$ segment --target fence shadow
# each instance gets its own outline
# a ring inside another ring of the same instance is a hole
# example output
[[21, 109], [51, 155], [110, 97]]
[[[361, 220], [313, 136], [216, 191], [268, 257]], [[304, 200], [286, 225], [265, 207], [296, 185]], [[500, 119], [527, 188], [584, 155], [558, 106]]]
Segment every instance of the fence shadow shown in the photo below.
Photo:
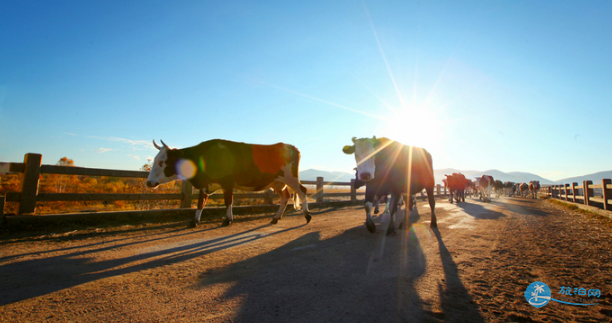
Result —
[[[99, 279], [131, 273], [164, 265], [168, 265], [199, 257], [224, 249], [242, 245], [273, 235], [301, 228], [306, 224], [278, 231], [262, 233], [256, 231], [271, 225], [266, 224], [241, 233], [208, 239], [201, 239], [197, 242], [186, 244], [180, 244], [170, 248], [154, 250], [118, 259], [96, 261], [91, 255], [113, 249], [147, 243], [165, 239], [161, 238], [121, 244], [110, 244], [100, 248], [75, 252], [56, 256], [16, 262], [0, 265], [0, 269], [5, 277], [11, 278], [0, 280], [0, 305], [2, 305], [54, 292]], [[180, 235], [187, 235], [200, 234], [204, 231], [219, 229], [218, 228], [186, 232]], [[9, 260], [14, 257], [3, 257], [0, 261]], [[176, 234], [168, 237], [176, 238]], [[82, 246], [78, 249], [88, 248]]]

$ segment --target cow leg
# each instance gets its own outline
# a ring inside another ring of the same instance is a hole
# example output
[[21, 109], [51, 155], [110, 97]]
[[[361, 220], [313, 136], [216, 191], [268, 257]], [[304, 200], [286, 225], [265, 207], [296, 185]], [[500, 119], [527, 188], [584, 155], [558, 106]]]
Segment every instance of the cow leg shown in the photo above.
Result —
[[[389, 202], [389, 206], [391, 209], [389, 219], [389, 223], [386, 234], [389, 236], [392, 236], [396, 234], [395, 227], [395, 223], [394, 219], [397, 212], [399, 196], [397, 196], [393, 193]], [[400, 223], [400, 224], [403, 223], [403, 219]], [[400, 195], [401, 197], [401, 192]]]
[[277, 224], [278, 220], [281, 219], [284, 212], [288, 203], [289, 198], [290, 199], [291, 195], [288, 188], [284, 185], [284, 184], [276, 182], [281, 185], [279, 185], [274, 188], [275, 192], [279, 194], [281, 199], [280, 201], [280, 205], [279, 209], [275, 215], [270, 223], [273, 224]]
[[209, 195], [205, 193], [203, 189], [200, 189], [199, 192], [197, 208], [195, 215], [195, 218], [192, 220], [191, 227], [196, 227], [200, 222], [201, 214], [203, 210], [203, 208], [206, 203], [209, 196]]
[[227, 188], [223, 188], [225, 205], [226, 207], [226, 218], [222, 224], [222, 226], [228, 226], [232, 224], [233, 220], [233, 214], [232, 210], [233, 200], [233, 187], [229, 187]]
[[374, 233], [375, 233], [376, 229], [375, 223], [373, 222], [372, 217], [372, 211], [373, 201], [374, 201], [376, 197], [371, 187], [367, 186], [366, 185], [365, 203], [364, 208], [366, 212], [366, 226], [369, 232]]
[[294, 208], [299, 211], [300, 207], [300, 202], [304, 203], [302, 207], [303, 214], [308, 224], [311, 220], [311, 217], [308, 206], [307, 195], [307, 189], [299, 181], [297, 177], [292, 175], [290, 166], [286, 166], [283, 169], [285, 176], [283, 177], [277, 178], [277, 181], [285, 184], [294, 191]]
[[[379, 212], [379, 205], [381, 201], [384, 198], [380, 197], [375, 197], [374, 201], [374, 209], [373, 213], [376, 214], [380, 213]], [[386, 207], [387, 207], [385, 202], [385, 213], [386, 211]]]
[[433, 187], [427, 187], [429, 188], [425, 188], [427, 194], [430, 207], [431, 211], [431, 223], [430, 227], [433, 228], [437, 228], [437, 221], [435, 213], [435, 200], [433, 191]]

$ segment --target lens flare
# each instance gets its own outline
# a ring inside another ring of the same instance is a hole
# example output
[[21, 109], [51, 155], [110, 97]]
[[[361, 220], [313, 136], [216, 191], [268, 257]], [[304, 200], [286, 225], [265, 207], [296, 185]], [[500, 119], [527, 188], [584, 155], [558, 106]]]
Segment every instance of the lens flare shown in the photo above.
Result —
[[189, 179], [193, 177], [196, 173], [196, 165], [190, 160], [186, 159], [182, 159], [177, 162], [177, 171], [179, 175], [185, 178]]

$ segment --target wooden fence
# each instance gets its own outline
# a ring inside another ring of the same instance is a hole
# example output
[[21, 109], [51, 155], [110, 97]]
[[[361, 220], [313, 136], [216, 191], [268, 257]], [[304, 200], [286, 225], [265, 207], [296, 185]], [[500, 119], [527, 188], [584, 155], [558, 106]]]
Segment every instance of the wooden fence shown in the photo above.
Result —
[[[20, 192], [8, 192], [5, 197], [0, 197], [0, 219], [4, 214], [4, 202], [18, 202], [17, 215], [35, 214], [36, 202], [63, 201], [82, 201], [155, 200], [180, 200], [179, 208], [191, 208], [192, 200], [197, 199], [198, 195], [188, 181], [182, 181], [181, 193], [166, 194], [158, 193], [139, 194], [101, 193], [38, 193], [39, 178], [41, 174], [53, 174], [122, 177], [133, 178], [147, 178], [149, 173], [145, 171], [114, 170], [78, 167], [49, 165], [41, 165], [42, 159], [42, 154], [29, 153], [25, 155], [23, 163], [1, 163], [8, 167], [8, 171], [22, 174], [20, 185]], [[350, 201], [357, 201], [357, 196], [363, 196], [365, 192], [358, 192], [354, 187], [354, 179], [349, 182], [325, 182], [324, 177], [318, 177], [316, 181], [300, 181], [305, 185], [316, 185], [315, 193], [310, 193], [309, 196], [315, 198], [317, 203], [324, 202], [324, 198], [350, 197]], [[262, 193], [239, 193], [234, 195], [234, 199], [264, 199], [264, 204], [271, 205], [276, 194], [269, 190]], [[350, 188], [350, 193], [325, 193], [325, 186], [346, 186]], [[443, 196], [447, 195], [446, 189], [437, 184], [436, 196]], [[210, 199], [223, 199], [223, 194], [212, 194]], [[420, 196], [424, 198], [422, 191]]]
[[546, 195], [552, 198], [583, 204], [600, 208], [605, 210], [612, 211], [612, 188], [611, 179], [602, 179], [601, 184], [593, 184], [593, 182], [589, 180], [585, 181], [580, 185], [576, 182], [570, 184], [566, 183], [557, 185], [551, 185], [543, 187]]

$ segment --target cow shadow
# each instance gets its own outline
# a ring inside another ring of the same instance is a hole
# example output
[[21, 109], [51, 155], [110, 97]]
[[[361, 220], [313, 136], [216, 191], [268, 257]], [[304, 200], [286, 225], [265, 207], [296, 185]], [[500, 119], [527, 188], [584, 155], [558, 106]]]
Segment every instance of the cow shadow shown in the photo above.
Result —
[[[263, 238], [304, 227], [307, 224], [272, 232], [257, 232], [262, 229], [273, 225], [267, 224], [240, 233], [211, 238], [202, 238], [202, 233], [206, 231], [215, 230], [220, 228], [213, 228], [169, 235], [167, 237], [115, 244], [117, 240], [101, 243], [95, 243], [88, 246], [80, 246], [76, 251], [56, 256], [20, 261], [14, 261], [15, 256], [11, 256], [0, 258], [0, 269], [6, 279], [0, 280], [0, 305], [6, 304], [47, 294], [100, 279], [127, 274], [157, 267], [174, 264], [210, 254], [217, 251], [253, 242]], [[110, 250], [142, 244], [143, 245], [177, 237], [194, 235], [194, 239], [186, 243], [173, 244], [166, 249], [145, 248], [140, 252], [127, 257], [116, 259], [97, 261], [97, 255]], [[18, 257], [25, 256], [21, 253]]]
[[[336, 237], [322, 240], [319, 232], [308, 233], [270, 252], [231, 265], [212, 274], [205, 272], [200, 275], [201, 281], [194, 288], [205, 289], [217, 284], [227, 284], [232, 285], [220, 299], [225, 302], [240, 297], [241, 305], [233, 319], [237, 321], [262, 322], [371, 322], [438, 321], [448, 318], [447, 314], [428, 310], [429, 304], [422, 300], [417, 289], [417, 282], [427, 271], [427, 262], [419, 238], [414, 230], [401, 230], [397, 236], [388, 238], [384, 233], [371, 234], [360, 225]], [[455, 264], [440, 239], [441, 247], [445, 274], [453, 287], [440, 291], [449, 312], [471, 300], [459, 278]], [[473, 305], [467, 316], [472, 322], [483, 322]]]
[[451, 322], [484, 322], [484, 318], [482, 317], [476, 304], [461, 281], [457, 265], [454, 261], [452, 256], [445, 245], [440, 232], [438, 229], [432, 229], [439, 245], [439, 251], [445, 278], [443, 282], [438, 284], [438, 291], [441, 302], [441, 307], [444, 313], [444, 320]]
[[[486, 208], [480, 204], [468, 203], [456, 203], [456, 207], [460, 208], [463, 212], [474, 217], [475, 219], [479, 219], [496, 220], [502, 217], [506, 217], [506, 215], [501, 212], [496, 211], [492, 210]], [[494, 202], [489, 203], [494, 205]]]

